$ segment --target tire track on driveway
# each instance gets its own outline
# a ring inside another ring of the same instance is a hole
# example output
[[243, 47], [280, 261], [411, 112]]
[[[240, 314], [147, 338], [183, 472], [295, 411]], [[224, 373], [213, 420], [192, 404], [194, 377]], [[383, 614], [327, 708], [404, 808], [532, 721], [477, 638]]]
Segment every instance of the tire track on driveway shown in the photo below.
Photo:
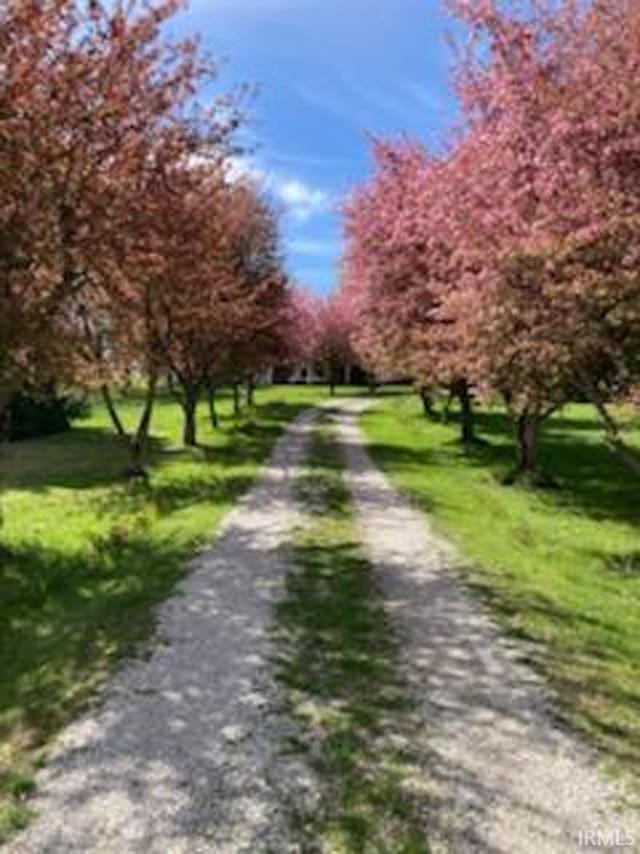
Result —
[[522, 662], [522, 647], [500, 635], [481, 603], [467, 592], [455, 572], [457, 559], [453, 548], [433, 533], [424, 514], [410, 505], [371, 461], [356, 419], [368, 403], [356, 400], [335, 409], [338, 431], [347, 463], [346, 480], [353, 495], [366, 552], [385, 595], [386, 605], [403, 642], [405, 673], [422, 708], [424, 724], [422, 750], [431, 806], [428, 834], [432, 850], [489, 854], [561, 854], [582, 850], [580, 833], [596, 829], [636, 841], [622, 850], [640, 851], [640, 816], [637, 811], [618, 812], [621, 793], [615, 784], [602, 778], [592, 751], [571, 733], [559, 727], [551, 699], [542, 679]]
[[58, 739], [47, 767], [37, 777], [37, 794], [32, 803], [38, 814], [29, 827], [6, 846], [9, 854], [130, 854], [172, 854], [284, 852], [291, 850], [286, 811], [287, 797], [303, 784], [303, 770], [281, 755], [282, 727], [287, 727], [275, 710], [278, 700], [270, 663], [272, 653], [270, 631], [274, 603], [281, 597], [287, 569], [283, 548], [297, 520], [293, 489], [299, 466], [303, 462], [317, 411], [310, 411], [290, 425], [249, 493], [228, 516], [214, 544], [199, 554], [176, 595], [160, 609], [157, 644], [149, 659], [130, 662], [109, 684], [96, 708], [68, 727]]

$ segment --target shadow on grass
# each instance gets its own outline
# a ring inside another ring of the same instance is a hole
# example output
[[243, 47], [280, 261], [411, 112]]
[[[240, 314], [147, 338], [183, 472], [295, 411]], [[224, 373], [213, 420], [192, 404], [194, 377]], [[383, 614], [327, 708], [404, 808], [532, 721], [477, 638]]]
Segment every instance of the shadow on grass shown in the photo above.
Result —
[[[26, 440], [11, 445], [5, 457], [1, 479], [4, 489], [21, 489], [34, 492], [45, 491], [50, 488], [63, 488], [80, 490], [110, 485], [123, 480], [128, 461], [127, 450], [122, 440], [107, 429], [94, 427], [77, 426], [67, 433], [50, 437]], [[162, 455], [167, 440], [155, 436], [150, 438], [149, 455], [155, 458]]]
[[303, 715], [293, 705], [292, 713], [303, 721], [307, 714], [315, 723], [310, 725], [311, 740], [305, 741], [305, 726], [296, 747], [306, 752], [328, 795], [324, 800], [321, 816], [301, 817], [311, 845], [324, 837], [346, 853], [371, 850], [384, 839], [393, 841], [395, 851], [426, 852], [423, 826], [414, 801], [402, 784], [410, 762], [410, 735], [398, 743], [387, 742], [384, 735], [393, 717], [396, 735], [402, 731], [402, 718], [412, 712], [407, 690], [396, 663], [397, 648], [379, 594], [372, 583], [369, 569], [353, 542], [316, 543], [310, 541], [296, 545], [293, 557], [300, 570], [288, 577], [286, 598], [278, 609], [278, 635], [283, 652], [276, 662], [279, 679], [296, 696], [305, 698]]
[[[556, 479], [560, 488], [552, 490], [536, 490], [537, 494], [553, 506], [583, 513], [596, 520], [614, 520], [640, 526], [640, 481], [605, 444], [595, 422], [585, 419], [557, 418], [551, 420], [542, 431], [540, 446], [540, 467]], [[478, 413], [478, 432], [491, 437], [488, 443], [465, 447], [457, 441], [455, 420], [448, 425], [452, 434], [451, 439], [427, 444], [426, 438], [412, 443], [370, 442], [369, 447], [374, 458], [383, 466], [393, 469], [420, 469], [427, 473], [431, 465], [451, 469], [451, 477], [456, 477], [461, 467], [485, 470], [495, 481], [497, 486], [501, 486], [504, 478], [514, 467], [515, 457], [512, 432], [508, 418], [503, 413]], [[415, 419], [416, 434], [420, 438], [421, 419]], [[504, 490], [526, 488], [517, 486], [503, 486]]]
[[[515, 622], [520, 614], [526, 614], [530, 618], [542, 617], [558, 629], [563, 630], [570, 626], [575, 626], [579, 632], [581, 626], [601, 631], [614, 633], [618, 630], [614, 618], [608, 618], [606, 614], [597, 615], [589, 611], [580, 611], [573, 607], [563, 607], [541, 594], [533, 591], [518, 590], [517, 592], [510, 588], [502, 590], [494, 585], [494, 580], [478, 573], [466, 578], [467, 586], [478, 593], [494, 612], [508, 620], [512, 630], [510, 634], [531, 642], [537, 642], [536, 637], [527, 631], [523, 625], [519, 630]], [[590, 650], [595, 657], [603, 659], [617, 659], [615, 648], [602, 645]]]
[[[70, 553], [50, 548], [39, 542], [23, 542], [18, 545], [0, 545], [0, 598], [4, 623], [0, 652], [0, 721], [4, 712], [12, 719], [29, 718], [28, 724], [46, 736], [68, 712], [62, 695], [70, 692], [68, 674], [84, 670], [88, 675], [102, 656], [98, 647], [104, 643], [107, 659], [120, 654], [130, 641], [147, 635], [150, 627], [152, 606], [169, 594], [196, 542], [178, 536], [175, 540], [159, 536], [152, 526], [154, 512], [165, 517], [196, 504], [229, 505], [248, 490], [255, 478], [253, 466], [264, 461], [284, 427], [304, 406], [277, 403], [264, 405], [254, 419], [237, 424], [227, 437], [227, 444], [206, 450], [178, 451], [178, 455], [201, 465], [144, 482], [125, 483], [92, 501], [90, 507], [100, 515], [114, 518], [100, 533], [77, 544], [77, 550]], [[65, 435], [14, 446], [14, 452], [28, 456], [8, 479], [12, 487], [35, 491], [56, 485], [78, 490], [119, 480], [124, 452], [116, 437], [103, 430], [79, 428]], [[165, 449], [165, 442], [157, 438], [152, 443], [154, 464], [175, 453]], [[252, 468], [233, 472], [233, 467], [249, 464]]]
[[296, 641], [290, 656], [280, 659], [281, 677], [290, 687], [309, 690], [322, 697], [343, 697], [347, 718], [367, 726], [373, 725], [381, 710], [403, 706], [401, 683], [391, 665], [389, 655], [394, 649], [389, 632], [385, 632], [386, 616], [368, 572], [368, 567], [352, 542], [347, 541], [330, 545], [310, 542], [294, 547], [295, 564], [303, 569], [289, 576], [287, 583], [287, 597], [278, 610], [280, 624], [289, 638]]
[[226, 473], [222, 476], [193, 476], [165, 483], [157, 484], [147, 490], [143, 490], [138, 496], [130, 495], [130, 513], [142, 508], [150, 501], [160, 515], [167, 515], [192, 505], [202, 503], [228, 505], [249, 489], [255, 479], [252, 475], [232, 474]]
[[[42, 491], [54, 487], [81, 490], [124, 482], [128, 461], [128, 451], [122, 440], [107, 428], [83, 426], [81, 422], [67, 433], [41, 439], [26, 440], [10, 446], [2, 462], [2, 484], [4, 489], [23, 489], [31, 491]], [[173, 447], [168, 436], [153, 435], [149, 438], [148, 459], [151, 472], [166, 461], [178, 459], [202, 461], [224, 467], [241, 464], [253, 464], [262, 462], [280, 434], [284, 423], [288, 423], [307, 407], [303, 404], [274, 402], [257, 406], [237, 420], [229, 416], [222, 416], [219, 430], [214, 435], [218, 443], [203, 443], [195, 449]]]
[[[617, 760], [636, 773], [640, 762], [640, 695], [637, 678], [637, 664], [622, 647], [627, 641], [614, 618], [605, 613], [596, 614], [571, 607], [561, 607], [540, 594], [492, 588], [477, 575], [469, 584], [508, 626], [510, 635], [533, 643], [534, 656], [530, 661], [557, 690], [555, 697], [565, 721], [587, 733], [599, 747], [607, 760]], [[526, 626], [544, 625], [544, 646], [540, 645], [539, 630], [532, 632]], [[581, 639], [579, 643], [567, 643], [567, 633]], [[520, 618], [526, 614], [526, 625]]]
[[0, 646], [0, 741], [17, 730], [27, 734], [32, 747], [45, 742], [90, 695], [115, 660], [132, 649], [133, 645], [149, 635], [153, 620], [153, 607], [167, 597], [182, 574], [184, 562], [195, 543], [172, 541], [130, 533], [125, 537], [104, 538], [80, 554], [62, 554], [37, 544], [2, 549], [0, 553], [0, 586], [5, 617]]
[[640, 579], [640, 550], [635, 550], [627, 553], [619, 554], [604, 553], [600, 556], [608, 571], [615, 575], [618, 579], [625, 580]]

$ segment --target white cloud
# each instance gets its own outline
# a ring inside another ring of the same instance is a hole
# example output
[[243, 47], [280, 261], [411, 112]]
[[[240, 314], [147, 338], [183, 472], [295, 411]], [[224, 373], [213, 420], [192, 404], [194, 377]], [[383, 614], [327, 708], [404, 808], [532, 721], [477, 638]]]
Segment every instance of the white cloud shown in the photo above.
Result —
[[314, 187], [296, 178], [277, 176], [273, 176], [269, 183], [272, 191], [293, 217], [301, 221], [307, 220], [313, 216], [327, 211], [331, 204], [331, 196], [323, 190]]
[[229, 174], [231, 180], [239, 180], [243, 178], [249, 178], [269, 193], [282, 204], [288, 214], [298, 221], [303, 222], [319, 214], [329, 211], [333, 202], [332, 196], [324, 190], [313, 186], [298, 178], [280, 173], [267, 171], [254, 157], [237, 157], [232, 159]]

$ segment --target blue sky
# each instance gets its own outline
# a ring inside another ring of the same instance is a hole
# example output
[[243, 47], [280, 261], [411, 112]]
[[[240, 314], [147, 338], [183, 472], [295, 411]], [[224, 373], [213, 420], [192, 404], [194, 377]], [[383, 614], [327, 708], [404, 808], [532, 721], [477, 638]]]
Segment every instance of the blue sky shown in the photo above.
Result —
[[397, 136], [405, 132], [435, 144], [455, 122], [456, 108], [449, 81], [451, 54], [444, 35], [453, 29], [439, 0], [192, 0], [190, 10], [181, 16], [180, 31], [199, 32], [205, 47], [217, 58], [224, 58], [221, 77], [223, 88], [242, 82], [258, 87], [251, 109], [251, 125], [247, 135], [255, 151], [248, 166], [261, 176], [283, 210], [283, 242], [289, 271], [298, 282], [324, 294], [337, 284], [341, 244], [340, 199], [370, 171], [369, 135]]

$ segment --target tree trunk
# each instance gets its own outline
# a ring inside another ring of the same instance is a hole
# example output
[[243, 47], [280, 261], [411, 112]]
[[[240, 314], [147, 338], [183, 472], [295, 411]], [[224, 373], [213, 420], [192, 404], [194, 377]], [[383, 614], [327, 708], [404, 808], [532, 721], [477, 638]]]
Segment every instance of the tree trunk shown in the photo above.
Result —
[[7, 443], [9, 442], [12, 430], [12, 418], [10, 402], [8, 401], [4, 407], [0, 409], [0, 442]]
[[429, 390], [426, 386], [420, 386], [418, 391], [422, 404], [425, 417], [431, 420], [437, 420], [437, 415], [433, 407], [433, 402]]
[[349, 362], [345, 367], [344, 381], [347, 386], [352, 386], [353, 371], [353, 367]]
[[336, 387], [335, 383], [333, 379], [331, 379], [329, 385], [330, 396], [335, 396], [336, 392]]
[[117, 411], [108, 385], [106, 383], [101, 386], [101, 393], [106, 407], [117, 434], [121, 439], [128, 439], [127, 433]]
[[464, 443], [472, 443], [476, 441], [475, 430], [472, 395], [471, 397], [468, 383], [465, 379], [456, 384], [455, 393], [459, 400], [461, 408], [461, 438]]
[[0, 438], [8, 438], [10, 433], [11, 407], [10, 405], [14, 396], [14, 391], [11, 385], [7, 383], [0, 383]]
[[239, 385], [237, 382], [233, 384], [233, 407], [234, 415], [237, 419], [241, 413], [241, 409], [240, 392]]
[[146, 443], [143, 437], [137, 433], [131, 439], [129, 443], [129, 467], [127, 473], [130, 478], [146, 477], [145, 460]]
[[603, 421], [605, 428], [606, 440], [621, 461], [636, 475], [640, 475], [640, 458], [625, 443], [622, 437], [619, 424], [615, 420], [608, 410], [606, 404], [602, 398], [593, 387], [589, 386], [586, 390], [588, 397], [595, 407]]
[[130, 459], [129, 476], [134, 477], [146, 477], [145, 460], [150, 426], [156, 394], [157, 376], [154, 372], [149, 378], [144, 408], [136, 431], [129, 443], [129, 455]]
[[518, 465], [517, 472], [518, 476], [529, 475], [536, 472], [537, 464], [538, 437], [540, 420], [538, 415], [526, 413], [519, 416], [516, 423], [516, 430], [518, 450]]
[[610, 440], [610, 444], [620, 460], [625, 464], [627, 468], [635, 474], [640, 476], [640, 459], [621, 439], [617, 441]]
[[255, 383], [253, 378], [249, 378], [247, 382], [246, 391], [246, 402], [248, 407], [253, 407], [254, 403]]
[[182, 403], [184, 416], [183, 435], [183, 442], [186, 447], [195, 447], [197, 444], [197, 424], [196, 420], [198, 397], [197, 390], [191, 388], [185, 391]]
[[215, 384], [211, 383], [208, 386], [208, 402], [211, 426], [215, 429], [219, 427], [219, 421], [216, 406], [216, 388]]
[[442, 415], [443, 423], [448, 424], [450, 420], [451, 416], [451, 409], [455, 400], [456, 396], [455, 388], [450, 386], [448, 398], [444, 406]]
[[11, 413], [10, 402], [11, 398], [8, 394], [0, 400], [0, 531], [4, 523], [4, 494], [6, 487], [4, 472], [6, 468], [5, 464], [8, 457], [9, 445], [9, 441], [11, 433]]

